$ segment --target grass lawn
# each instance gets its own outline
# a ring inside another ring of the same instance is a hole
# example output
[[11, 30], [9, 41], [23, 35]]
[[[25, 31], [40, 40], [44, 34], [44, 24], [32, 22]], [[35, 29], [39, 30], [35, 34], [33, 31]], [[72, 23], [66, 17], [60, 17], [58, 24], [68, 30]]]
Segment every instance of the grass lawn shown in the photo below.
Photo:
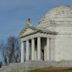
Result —
[[72, 68], [68, 68], [58, 67], [52, 67], [48, 68], [42, 68], [29, 71], [31, 72], [72, 72]]

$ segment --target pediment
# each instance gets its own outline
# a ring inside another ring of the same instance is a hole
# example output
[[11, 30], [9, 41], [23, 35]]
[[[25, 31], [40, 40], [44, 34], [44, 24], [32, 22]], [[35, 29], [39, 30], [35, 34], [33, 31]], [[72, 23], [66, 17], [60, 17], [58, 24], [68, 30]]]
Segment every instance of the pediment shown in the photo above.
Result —
[[29, 27], [24, 29], [20, 32], [20, 37], [26, 36], [37, 33], [37, 32], [42, 33], [50, 34], [54, 34], [54, 35], [58, 33], [47, 30], [43, 30], [33, 27]]
[[21, 32], [20, 36], [24, 36], [28, 35], [37, 31], [37, 30], [31, 28], [27, 28]]

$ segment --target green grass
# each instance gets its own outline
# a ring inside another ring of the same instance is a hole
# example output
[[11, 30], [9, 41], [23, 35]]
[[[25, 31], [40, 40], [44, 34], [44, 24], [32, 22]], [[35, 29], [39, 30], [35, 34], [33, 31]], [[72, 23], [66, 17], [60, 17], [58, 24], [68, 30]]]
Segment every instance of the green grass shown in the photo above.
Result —
[[42, 68], [29, 71], [31, 72], [72, 72], [72, 68], [68, 68], [58, 67], [54, 67], [50, 68]]

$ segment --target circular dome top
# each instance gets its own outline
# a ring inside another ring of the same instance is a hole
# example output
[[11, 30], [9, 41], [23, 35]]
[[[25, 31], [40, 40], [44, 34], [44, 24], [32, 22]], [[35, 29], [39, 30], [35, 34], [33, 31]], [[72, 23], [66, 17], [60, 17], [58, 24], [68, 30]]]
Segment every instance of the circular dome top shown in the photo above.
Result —
[[39, 25], [37, 27], [48, 25], [58, 24], [56, 25], [63, 24], [72, 24], [72, 8], [67, 6], [60, 6], [55, 8], [54, 8], [46, 13], [44, 17], [43, 15], [43, 17], [39, 23]]
[[70, 7], [64, 6], [60, 6], [58, 7], [57, 7], [49, 11], [45, 16], [45, 18], [50, 17], [48, 18], [53, 18], [61, 16], [64, 17], [68, 17], [72, 16], [72, 8]]

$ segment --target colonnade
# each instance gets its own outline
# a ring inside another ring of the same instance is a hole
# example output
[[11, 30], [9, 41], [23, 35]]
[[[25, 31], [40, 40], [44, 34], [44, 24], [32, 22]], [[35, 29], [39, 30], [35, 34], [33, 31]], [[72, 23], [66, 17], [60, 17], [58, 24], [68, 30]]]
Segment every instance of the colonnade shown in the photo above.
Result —
[[[30, 46], [29, 46], [29, 40], [25, 40], [26, 43], [26, 45], [24, 45], [24, 41], [21, 41], [21, 63], [24, 63], [24, 57], [25, 57], [25, 55], [26, 55], [26, 61], [29, 61], [29, 48], [30, 48]], [[41, 37], [37, 37], [37, 59], [36, 60], [41, 61]], [[31, 59], [33, 61], [35, 60], [35, 39], [33, 38], [33, 39], [30, 39], [31, 40]], [[46, 40], [46, 48], [45, 49], [44, 55], [45, 57], [44, 57], [45, 59], [43, 60], [48, 61], [49, 60], [49, 38], [46, 38], [47, 40]], [[24, 51], [25, 49], [24, 48], [26, 47], [26, 52]], [[25, 54], [26, 53], [26, 54]]]

